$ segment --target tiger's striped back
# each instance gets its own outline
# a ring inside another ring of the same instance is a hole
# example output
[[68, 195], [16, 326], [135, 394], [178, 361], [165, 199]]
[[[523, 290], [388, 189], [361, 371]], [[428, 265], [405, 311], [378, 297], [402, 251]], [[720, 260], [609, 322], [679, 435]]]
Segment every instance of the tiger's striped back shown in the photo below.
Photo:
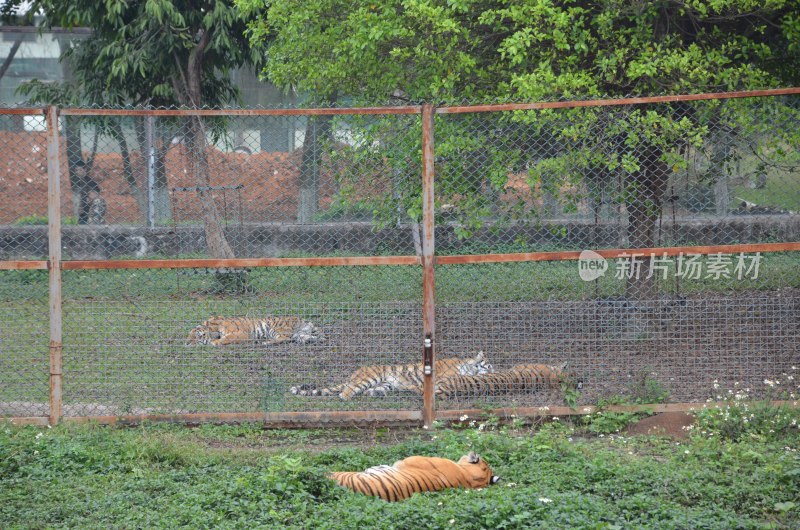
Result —
[[[356, 396], [363, 394], [371, 397], [384, 396], [391, 391], [409, 391], [421, 394], [423, 385], [424, 373], [422, 363], [412, 363], [397, 365], [375, 365], [358, 368], [344, 383], [328, 388], [318, 389], [312, 386], [299, 385], [289, 388], [292, 394], [304, 396], [328, 396], [337, 395], [344, 400], [349, 400]], [[491, 365], [486, 363], [483, 352], [478, 352], [475, 357], [463, 359], [459, 358], [448, 358], [435, 361], [434, 365], [437, 378], [446, 379], [460, 375], [474, 375], [490, 373], [493, 369]]]
[[362, 472], [335, 472], [328, 475], [340, 485], [362, 494], [379, 497], [387, 501], [398, 501], [406, 499], [417, 493], [428, 491], [437, 491], [448, 488], [481, 488], [495, 483], [500, 479], [494, 475], [486, 462], [474, 452], [464, 456], [457, 462], [445, 458], [413, 456], [399, 461], [390, 466], [384, 465], [369, 468]]
[[186, 342], [187, 345], [222, 345], [262, 341], [262, 344], [277, 344], [290, 341], [304, 344], [318, 340], [319, 336], [318, 330], [314, 324], [294, 316], [257, 318], [249, 317], [226, 317], [216, 316], [210, 318], [191, 330]]
[[566, 371], [566, 363], [558, 366], [541, 364], [522, 364], [513, 366], [510, 370], [484, 374], [455, 376], [437, 383], [436, 396], [450, 398], [460, 395], [475, 396], [487, 396], [505, 394], [512, 392], [530, 392], [546, 388], [559, 388], [563, 382], [567, 382], [572, 378]]

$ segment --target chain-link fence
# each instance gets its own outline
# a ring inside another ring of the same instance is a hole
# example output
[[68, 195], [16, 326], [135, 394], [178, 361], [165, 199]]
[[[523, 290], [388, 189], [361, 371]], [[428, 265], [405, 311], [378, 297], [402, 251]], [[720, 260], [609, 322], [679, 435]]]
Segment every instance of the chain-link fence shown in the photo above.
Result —
[[[433, 419], [425, 411], [434, 398], [438, 414], [469, 409], [513, 408], [535, 414], [541, 407], [619, 401], [638, 403], [698, 403], [739, 387], [758, 397], [783, 398], [769, 385], [800, 363], [800, 135], [800, 98], [785, 91], [760, 97], [689, 98], [477, 107], [231, 111], [61, 110], [58, 131], [47, 131], [40, 114], [0, 114], [0, 149], [8, 153], [0, 182], [13, 197], [0, 208], [0, 259], [7, 330], [0, 339], [0, 415], [35, 418], [49, 414], [47, 378], [62, 384], [64, 418], [138, 416], [303, 418], [317, 420], [395, 417]], [[62, 270], [59, 299], [48, 315], [48, 289], [60, 276], [46, 273], [47, 259]], [[431, 337], [436, 361], [427, 374], [424, 337]], [[57, 238], [62, 258], [48, 253], [48, 230]], [[48, 219], [48, 169], [51, 180], [50, 207], [61, 212], [57, 223]]]

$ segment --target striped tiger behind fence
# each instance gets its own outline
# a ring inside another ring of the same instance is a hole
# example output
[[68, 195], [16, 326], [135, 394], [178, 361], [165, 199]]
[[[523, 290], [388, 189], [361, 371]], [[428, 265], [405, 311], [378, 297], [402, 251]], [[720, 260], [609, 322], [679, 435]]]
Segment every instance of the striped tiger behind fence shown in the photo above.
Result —
[[340, 485], [362, 494], [379, 497], [387, 501], [398, 501], [406, 499], [415, 493], [427, 491], [436, 491], [448, 488], [481, 488], [499, 482], [499, 477], [494, 476], [488, 464], [472, 451], [455, 462], [446, 458], [414, 456], [395, 462], [392, 466], [384, 465], [369, 468], [362, 472], [335, 472], [328, 475]]
[[513, 366], [510, 370], [484, 374], [468, 375], [458, 375], [445, 380], [440, 380], [437, 384], [436, 397], [450, 398], [461, 396], [488, 396], [506, 394], [512, 392], [531, 392], [547, 388], [560, 388], [564, 385], [582, 388], [582, 382], [576, 381], [575, 375], [566, 370], [567, 362], [560, 365], [530, 364], [521, 364]]
[[[318, 389], [310, 385], [291, 386], [290, 391], [293, 395], [307, 396], [330, 396], [337, 395], [343, 400], [349, 400], [361, 394], [373, 397], [385, 396], [391, 391], [409, 391], [421, 394], [424, 376], [422, 363], [396, 365], [376, 365], [361, 367], [351, 374], [347, 381], [334, 387]], [[435, 361], [435, 371], [437, 380], [444, 380], [456, 376], [466, 376], [492, 373], [493, 369], [491, 365], [486, 363], [483, 352], [478, 352], [475, 357], [466, 359], [456, 358], [448, 358]]]
[[217, 346], [241, 343], [261, 342], [261, 344], [268, 345], [292, 342], [303, 344], [317, 341], [320, 337], [318, 328], [312, 323], [293, 316], [256, 318], [250, 317], [229, 317], [213, 316], [191, 330], [186, 341], [186, 345], [212, 345]]

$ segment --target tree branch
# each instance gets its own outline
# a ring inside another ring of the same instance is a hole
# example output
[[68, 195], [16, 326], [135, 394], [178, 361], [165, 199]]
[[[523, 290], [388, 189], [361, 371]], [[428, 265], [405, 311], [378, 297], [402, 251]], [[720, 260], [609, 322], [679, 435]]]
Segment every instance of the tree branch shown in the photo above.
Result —
[[198, 108], [201, 106], [201, 86], [202, 64], [206, 50], [211, 40], [213, 29], [206, 30], [200, 29], [200, 37], [195, 47], [190, 53], [186, 70], [188, 79], [188, 97], [193, 107]]
[[22, 37], [20, 36], [14, 42], [9, 52], [7, 57], [0, 68], [0, 79], [2, 79], [12, 62], [22, 42]]

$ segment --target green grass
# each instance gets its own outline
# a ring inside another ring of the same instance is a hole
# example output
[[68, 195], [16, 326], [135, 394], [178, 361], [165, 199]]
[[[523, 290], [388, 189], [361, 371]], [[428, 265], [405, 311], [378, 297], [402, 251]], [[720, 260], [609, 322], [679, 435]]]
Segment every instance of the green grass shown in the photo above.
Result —
[[[472, 427], [438, 428], [433, 431], [381, 429], [306, 431], [262, 431], [259, 425], [182, 427], [162, 424], [123, 429], [94, 426], [63, 426], [52, 429], [0, 425], [0, 528], [359, 528], [574, 528], [579, 529], [656, 528], [797, 528], [800, 523], [800, 458], [796, 450], [800, 441], [796, 427], [763, 436], [751, 431], [738, 440], [698, 434], [688, 441], [614, 436], [595, 437], [555, 423], [537, 430], [519, 425], [500, 426], [490, 418], [482, 418]], [[324, 477], [332, 470], [360, 470], [416, 454], [457, 458], [471, 450], [479, 451], [503, 480], [496, 486], [477, 491], [453, 490], [415, 495], [405, 502], [391, 503], [345, 491]]]
[[[797, 174], [787, 173], [781, 173], [772, 176], [768, 179], [765, 186], [760, 189], [755, 189], [744, 186], [737, 187], [732, 191], [735, 198], [742, 199], [760, 206], [767, 206], [795, 212], [800, 211], [800, 178]], [[737, 206], [739, 201], [735, 201], [734, 205]]]
[[[368, 266], [364, 267], [270, 267], [251, 270], [247, 276], [246, 292], [240, 293], [220, 291], [215, 275], [194, 269], [176, 270], [152, 269], [77, 272], [65, 270], [63, 289], [65, 303], [87, 300], [146, 300], [215, 301], [234, 305], [241, 300], [260, 300], [275, 305], [283, 304], [420, 301], [422, 297], [422, 270], [415, 266]], [[501, 301], [570, 300], [623, 295], [625, 282], [615, 277], [617, 262], [612, 260], [604, 277], [595, 283], [580, 281], [576, 261], [513, 263], [439, 266], [436, 270], [437, 300], [443, 303], [461, 301]], [[800, 287], [800, 276], [796, 274], [800, 259], [800, 253], [789, 252], [762, 254], [758, 278], [706, 278], [708, 257], [701, 258], [703, 278], [696, 280], [680, 280], [681, 294], [746, 290], [769, 290], [788, 287]], [[7, 302], [38, 300], [47, 300], [47, 271], [0, 271], [0, 300]], [[671, 260], [667, 280], [659, 280], [663, 292], [675, 291], [675, 260]], [[732, 255], [729, 270], [733, 271], [738, 256]], [[643, 276], [649, 271], [642, 269]]]

